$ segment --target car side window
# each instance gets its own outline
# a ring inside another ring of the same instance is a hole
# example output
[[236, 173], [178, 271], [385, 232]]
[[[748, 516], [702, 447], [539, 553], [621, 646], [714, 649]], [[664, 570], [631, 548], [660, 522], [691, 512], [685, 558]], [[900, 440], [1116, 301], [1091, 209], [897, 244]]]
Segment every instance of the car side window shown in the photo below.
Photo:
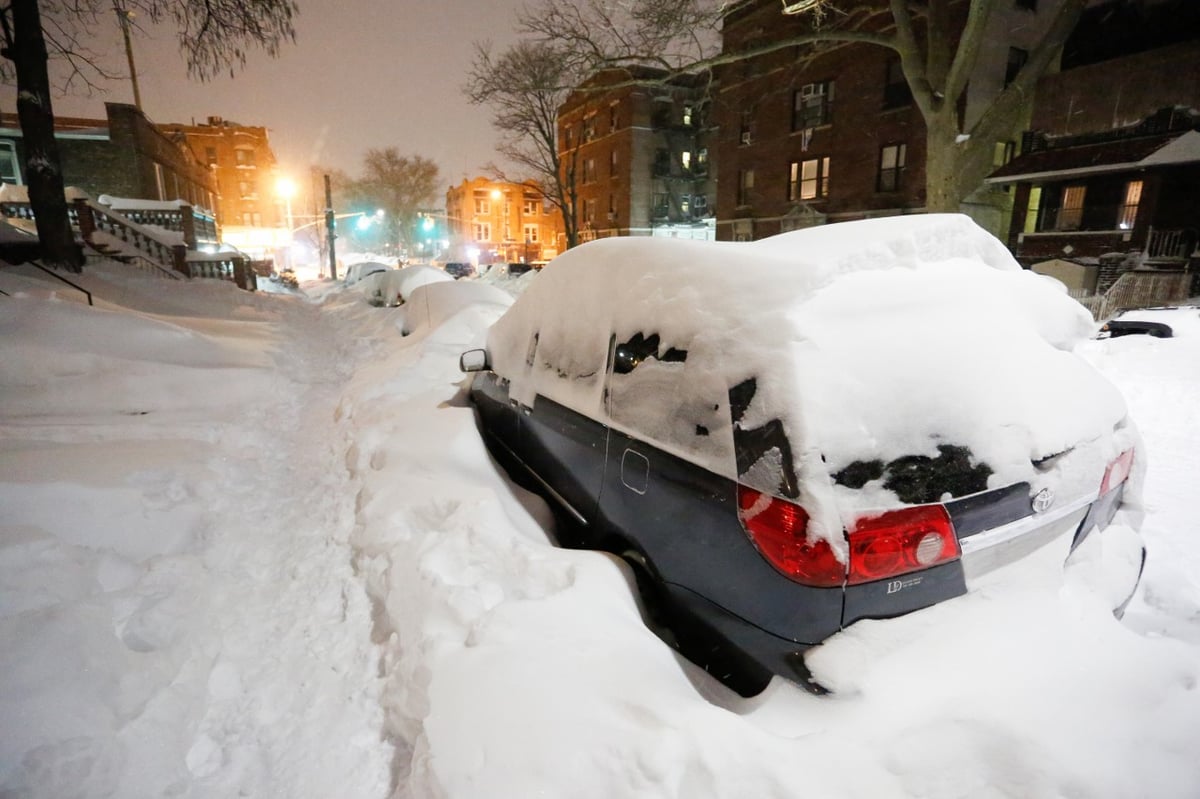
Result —
[[702, 368], [683, 345], [661, 341], [659, 334], [639, 332], [620, 341], [613, 337], [610, 344], [610, 367], [606, 382], [605, 398], [609, 417], [613, 423], [639, 437], [708, 458], [727, 457], [732, 454], [732, 434], [725, 389], [710, 376], [715, 370]]

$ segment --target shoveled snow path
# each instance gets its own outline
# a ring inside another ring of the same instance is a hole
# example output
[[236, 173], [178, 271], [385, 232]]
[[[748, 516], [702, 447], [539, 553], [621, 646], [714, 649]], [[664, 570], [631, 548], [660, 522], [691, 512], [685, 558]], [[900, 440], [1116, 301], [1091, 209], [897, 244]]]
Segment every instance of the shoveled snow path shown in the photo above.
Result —
[[[296, 300], [282, 317], [280, 334], [288, 339], [277, 352], [284, 396], [244, 429], [227, 430], [222, 450], [238, 453], [221, 461], [223, 492], [213, 509], [225, 520], [226, 541], [211, 550], [231, 590], [218, 592], [213, 618], [222, 620], [222, 651], [210, 673], [208, 708], [187, 762], [195, 775], [212, 768], [212, 795], [238, 791], [281, 796], [385, 796], [391, 781], [391, 746], [383, 741], [377, 656], [371, 645], [371, 608], [354, 569], [348, 540], [354, 525], [354, 493], [344, 461], [349, 442], [334, 418], [343, 380], [351, 371], [327, 317], [309, 303]], [[246, 536], [245, 547], [234, 539]]]

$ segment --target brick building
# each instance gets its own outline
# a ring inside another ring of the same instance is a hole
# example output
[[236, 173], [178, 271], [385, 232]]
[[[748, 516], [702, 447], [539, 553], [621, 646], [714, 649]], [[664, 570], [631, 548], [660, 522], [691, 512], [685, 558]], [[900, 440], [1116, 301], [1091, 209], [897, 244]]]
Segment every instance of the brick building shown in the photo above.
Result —
[[710, 143], [714, 133], [708, 117], [708, 75], [684, 75], [657, 83], [666, 73], [644, 67], [600, 72], [569, 97], [558, 112], [560, 157], [568, 174], [574, 174], [577, 198], [576, 209], [581, 241], [608, 236], [639, 236], [650, 235], [713, 239], [717, 164]]
[[260, 228], [286, 226], [286, 202], [276, 193], [277, 162], [269, 141], [267, 128], [259, 126], [246, 126], [211, 115], [204, 123], [188, 125], [176, 123], [162, 124], [158, 126], [165, 134], [187, 144], [215, 174], [221, 199], [221, 220], [223, 225]]
[[1107, 1], [1092, 4], [1064, 49], [1061, 71], [1043, 77], [1038, 85], [1031, 130], [1025, 134], [1021, 155], [988, 178], [992, 184], [1012, 187], [1015, 204], [1006, 239], [1019, 260], [1029, 266], [1055, 261], [1072, 266], [1069, 288], [1103, 293], [1127, 270], [1179, 271], [1200, 266], [1200, 94], [1200, 5], [1188, 0], [1151, 0], [1141, 3]]
[[[800, 47], [789, 47], [732, 63], [719, 70], [714, 118], [719, 130], [716, 147], [722, 172], [717, 194], [717, 235], [719, 239], [749, 240], [808, 225], [867, 217], [919, 212], [925, 205], [926, 130], [923, 118], [911, 99], [896, 54], [888, 48], [862, 43], [825, 43]], [[1018, 70], [1058, 5], [1056, 1], [997, 3], [979, 59], [961, 103], [967, 126]], [[812, 24], [809, 15], [784, 16], [774, 0], [749, 0], [732, 7], [724, 22], [722, 48], [727, 53], [762, 47], [806, 32]], [[1005, 191], [984, 186], [962, 208], [997, 233], [1007, 221], [1010, 201]], [[865, 0], [851, 5], [850, 13], [869, 16], [864, 29], [887, 33], [892, 22], [886, 3]], [[969, 4], [964, 0], [951, 0], [949, 24], [961, 30]], [[996, 142], [997, 161], [1001, 163], [1013, 153], [1015, 142]]]
[[[181, 200], [207, 212], [219, 212], [219, 189], [213, 172], [196, 157], [192, 149], [166, 133], [133, 105], [105, 103], [107, 119], [56, 118], [55, 126], [62, 164], [64, 184], [81, 189], [94, 198], [106, 195], [125, 198], [153, 200]], [[5, 182], [21, 184], [25, 145], [16, 114], [0, 114], [0, 171]]]
[[560, 252], [563, 226], [560, 211], [544, 202], [540, 187], [535, 182], [511, 183], [478, 177], [451, 188], [446, 193], [446, 217], [450, 243], [450, 260], [469, 260], [476, 263], [519, 262], [527, 263], [548, 260]]

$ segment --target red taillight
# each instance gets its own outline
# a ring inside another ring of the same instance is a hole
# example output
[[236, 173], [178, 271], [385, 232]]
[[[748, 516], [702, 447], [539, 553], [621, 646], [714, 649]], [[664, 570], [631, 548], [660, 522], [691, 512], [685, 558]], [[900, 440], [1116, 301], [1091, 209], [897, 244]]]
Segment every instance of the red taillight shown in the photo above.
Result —
[[925, 505], [890, 511], [877, 516], [860, 518], [848, 535], [850, 558], [848, 584], [865, 583], [924, 569], [960, 557], [960, 551], [953, 525], [944, 507], [940, 505]]
[[808, 515], [801, 506], [754, 490], [744, 486], [738, 486], [739, 517], [744, 528], [759, 551], [775, 568], [791, 579], [802, 584], [820, 587], [834, 587], [843, 585], [846, 575], [845, 565], [839, 561], [827, 542], [823, 540], [809, 542], [807, 536]]
[[1107, 466], [1100, 490], [1102, 496], [1120, 485], [1128, 478], [1132, 468], [1135, 450], [1131, 448], [1122, 453]]

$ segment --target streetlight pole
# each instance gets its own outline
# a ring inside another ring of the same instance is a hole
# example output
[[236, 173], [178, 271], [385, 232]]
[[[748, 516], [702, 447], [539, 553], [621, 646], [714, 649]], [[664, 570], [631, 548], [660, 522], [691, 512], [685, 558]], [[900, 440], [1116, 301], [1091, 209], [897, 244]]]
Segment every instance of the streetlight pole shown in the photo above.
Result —
[[113, 0], [113, 7], [118, 18], [123, 36], [125, 49], [130, 72], [130, 76], [134, 98], [134, 104], [138, 111], [142, 110], [140, 93], [129, 28], [134, 13], [123, 8], [120, 0]]
[[335, 245], [336, 235], [336, 220], [332, 205], [331, 179], [329, 174], [325, 174], [324, 179], [325, 201], [326, 201], [325, 216], [328, 242], [329, 246], [329, 267], [331, 279], [337, 280], [336, 249]]

